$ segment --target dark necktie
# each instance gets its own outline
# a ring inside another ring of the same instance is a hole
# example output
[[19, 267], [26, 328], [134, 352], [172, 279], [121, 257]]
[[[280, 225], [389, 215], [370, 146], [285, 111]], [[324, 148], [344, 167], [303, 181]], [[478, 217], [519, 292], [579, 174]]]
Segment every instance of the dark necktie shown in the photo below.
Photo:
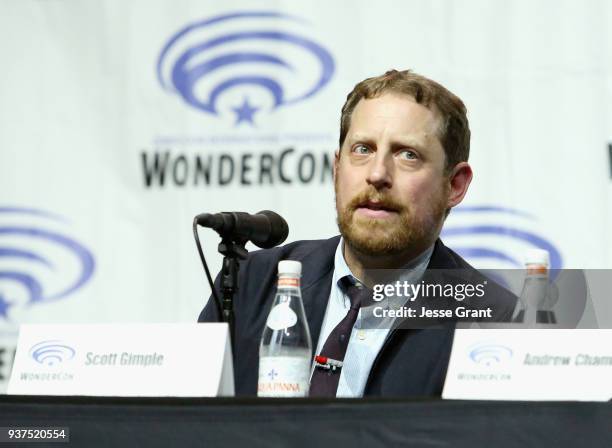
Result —
[[[345, 356], [352, 330], [355, 323], [361, 306], [366, 303], [367, 299], [371, 294], [369, 290], [359, 283], [351, 276], [345, 276], [338, 281], [338, 285], [343, 292], [349, 299], [351, 304], [346, 316], [338, 324], [329, 335], [321, 351], [320, 355], [337, 361], [343, 361]], [[309, 396], [320, 397], [335, 397], [338, 387], [341, 369], [335, 370], [315, 367], [311, 380], [310, 387]]]

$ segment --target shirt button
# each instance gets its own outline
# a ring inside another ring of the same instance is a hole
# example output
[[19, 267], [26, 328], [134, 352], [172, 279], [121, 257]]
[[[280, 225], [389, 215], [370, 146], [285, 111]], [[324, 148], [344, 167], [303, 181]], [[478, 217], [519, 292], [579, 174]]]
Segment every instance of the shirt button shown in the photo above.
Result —
[[366, 332], [363, 330], [358, 330], [357, 335], [360, 340], [365, 340], [366, 338]]

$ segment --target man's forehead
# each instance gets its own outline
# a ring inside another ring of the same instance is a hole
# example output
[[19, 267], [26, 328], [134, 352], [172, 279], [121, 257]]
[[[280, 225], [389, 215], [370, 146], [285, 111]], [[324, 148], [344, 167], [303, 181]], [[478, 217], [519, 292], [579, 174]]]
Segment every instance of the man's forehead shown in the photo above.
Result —
[[378, 133], [385, 131], [390, 132], [399, 137], [417, 139], [433, 137], [438, 137], [441, 124], [441, 120], [439, 114], [436, 110], [416, 102], [413, 97], [404, 94], [387, 93], [373, 98], [360, 100], [353, 111], [347, 137], [352, 139], [368, 137], [372, 138]]

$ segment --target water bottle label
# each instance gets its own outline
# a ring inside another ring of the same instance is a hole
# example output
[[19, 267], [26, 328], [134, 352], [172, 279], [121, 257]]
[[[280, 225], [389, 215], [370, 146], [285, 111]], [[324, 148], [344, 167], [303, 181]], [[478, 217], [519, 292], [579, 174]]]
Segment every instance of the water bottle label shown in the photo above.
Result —
[[258, 396], [263, 397], [304, 397], [308, 395], [309, 385], [309, 379], [311, 368], [310, 358], [282, 356], [275, 357], [264, 357], [260, 358], [259, 371], [258, 392]]
[[541, 265], [543, 266], [537, 265], [528, 265], [527, 268], [527, 275], [530, 276], [542, 277], [546, 277], [548, 273], [548, 269], [547, 266]]
[[280, 303], [272, 308], [267, 320], [267, 326], [273, 330], [280, 330], [294, 326], [297, 322], [298, 319], [296, 313], [290, 308], [289, 303]]
[[280, 277], [278, 280], [278, 287], [291, 288], [299, 288], [300, 286], [300, 279], [295, 277]]

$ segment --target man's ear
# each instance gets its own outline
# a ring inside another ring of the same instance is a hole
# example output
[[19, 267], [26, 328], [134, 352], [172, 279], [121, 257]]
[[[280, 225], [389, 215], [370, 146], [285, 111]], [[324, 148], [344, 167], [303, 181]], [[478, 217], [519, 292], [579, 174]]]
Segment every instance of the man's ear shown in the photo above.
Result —
[[337, 172], [340, 154], [340, 150], [339, 149], [335, 152], [334, 156], [333, 171], [333, 180], [335, 181]]
[[460, 162], [452, 169], [448, 179], [450, 188], [447, 206], [447, 210], [461, 203], [467, 191], [473, 177], [473, 173], [470, 165], [466, 162]]

